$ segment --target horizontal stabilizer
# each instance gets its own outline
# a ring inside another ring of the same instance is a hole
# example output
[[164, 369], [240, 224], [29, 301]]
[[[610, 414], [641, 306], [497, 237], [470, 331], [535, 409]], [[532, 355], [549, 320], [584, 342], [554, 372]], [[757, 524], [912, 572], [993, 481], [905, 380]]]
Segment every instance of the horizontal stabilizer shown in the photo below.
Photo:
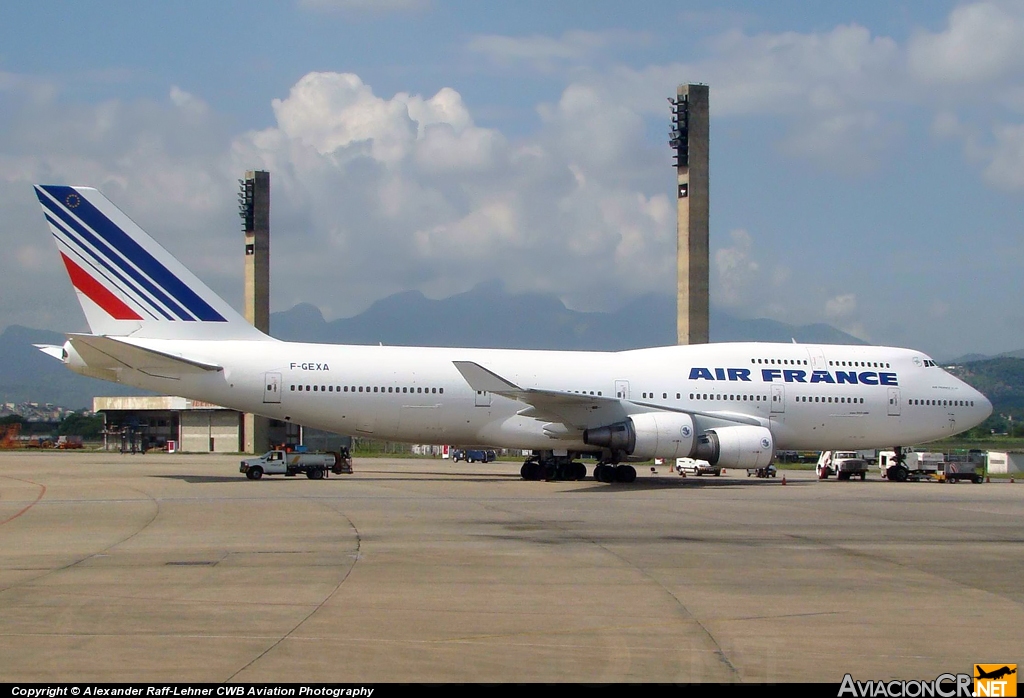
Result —
[[142, 347], [119, 339], [89, 335], [69, 335], [69, 339], [74, 349], [90, 369], [107, 370], [135, 370], [152, 376], [175, 379], [187, 374], [198, 374], [223, 370], [221, 366], [200, 360], [166, 353]]
[[34, 344], [35, 347], [44, 353], [59, 360], [63, 360], [63, 347], [59, 345]]

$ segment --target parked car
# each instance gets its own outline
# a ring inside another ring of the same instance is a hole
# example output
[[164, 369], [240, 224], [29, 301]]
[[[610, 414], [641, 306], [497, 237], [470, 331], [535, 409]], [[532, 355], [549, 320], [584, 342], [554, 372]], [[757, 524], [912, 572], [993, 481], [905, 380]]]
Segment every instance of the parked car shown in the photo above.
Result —
[[452, 459], [454, 462], [465, 461], [472, 463], [478, 462], [487, 463], [492, 462], [496, 460], [496, 452], [493, 450], [467, 449], [457, 449], [452, 454]]
[[697, 476], [708, 474], [709, 475], [720, 476], [722, 471], [721, 467], [717, 465], [713, 466], [704, 460], [697, 460], [690, 458], [676, 458], [675, 470], [681, 475], [690, 474]]

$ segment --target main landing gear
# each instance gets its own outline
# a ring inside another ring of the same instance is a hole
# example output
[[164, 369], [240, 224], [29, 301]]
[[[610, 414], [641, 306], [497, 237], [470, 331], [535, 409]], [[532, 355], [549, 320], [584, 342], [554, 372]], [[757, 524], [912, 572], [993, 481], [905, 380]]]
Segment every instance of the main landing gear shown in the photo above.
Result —
[[635, 481], [637, 474], [634, 466], [626, 465], [599, 464], [595, 469], [595, 479], [601, 482], [610, 483], [616, 482], [631, 483]]
[[[550, 451], [544, 451], [527, 458], [521, 469], [521, 475], [524, 480], [541, 480], [552, 481], [556, 480], [577, 481], [587, 479], [587, 468], [583, 463], [572, 460], [574, 454], [556, 456]], [[633, 466], [602, 462], [594, 468], [594, 477], [597, 481], [607, 483], [619, 482], [630, 483], [635, 481], [637, 474]]]
[[587, 467], [582, 463], [572, 460], [571, 455], [565, 456], [555, 456], [549, 452], [543, 452], [539, 455], [533, 455], [525, 461], [521, 469], [521, 475], [524, 480], [584, 480], [587, 475]]

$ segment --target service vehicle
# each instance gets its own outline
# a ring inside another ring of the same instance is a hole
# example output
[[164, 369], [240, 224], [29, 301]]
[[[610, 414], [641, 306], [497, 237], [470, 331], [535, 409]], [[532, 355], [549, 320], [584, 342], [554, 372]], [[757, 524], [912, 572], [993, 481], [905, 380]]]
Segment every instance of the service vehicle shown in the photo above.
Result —
[[774, 464], [770, 464], [759, 468], [747, 468], [747, 477], [754, 476], [761, 478], [776, 477], [777, 473], [777, 469]]
[[911, 450], [903, 450], [901, 454], [891, 451], [882, 451], [879, 455], [879, 468], [883, 478], [896, 482], [930, 480], [941, 482], [955, 483], [961, 480], [969, 480], [978, 484], [983, 483], [986, 471], [986, 455], [980, 451], [972, 451], [966, 454], [946, 454], [938, 452], [919, 452]]
[[861, 480], [865, 480], [869, 467], [868, 462], [855, 451], [823, 451], [820, 455], [816, 467], [817, 478], [823, 480], [833, 475], [840, 480], [848, 480], [858, 475]]
[[457, 449], [452, 454], [452, 459], [454, 462], [465, 461], [472, 463], [479, 462], [488, 463], [496, 460], [496, 452], [493, 450], [467, 449]]
[[241, 461], [240, 470], [248, 479], [257, 480], [265, 475], [278, 474], [289, 476], [305, 474], [307, 478], [316, 480], [328, 477], [330, 473], [340, 474], [352, 472], [351, 458], [345, 453], [310, 453], [288, 452], [280, 450], [273, 450], [259, 456]]
[[684, 457], [676, 459], [675, 469], [681, 475], [691, 475], [699, 476], [706, 475], [720, 476], [723, 468], [719, 465], [711, 465], [708, 461]]
[[56, 448], [65, 450], [76, 449], [82, 449], [84, 446], [83, 437], [79, 435], [59, 435], [56, 444]]

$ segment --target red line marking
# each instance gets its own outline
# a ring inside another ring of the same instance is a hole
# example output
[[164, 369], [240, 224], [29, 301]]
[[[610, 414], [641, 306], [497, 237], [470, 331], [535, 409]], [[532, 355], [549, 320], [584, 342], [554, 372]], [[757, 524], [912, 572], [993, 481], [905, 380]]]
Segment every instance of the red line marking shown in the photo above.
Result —
[[88, 297], [115, 319], [122, 320], [142, 320], [140, 316], [119, 298], [65, 255], [61, 253], [62, 258], [70, 278], [74, 286]]
[[30, 509], [42, 499], [46, 491], [46, 486], [41, 484], [19, 478], [4, 476], [10, 479], [17, 480], [31, 484], [41, 488], [41, 489], [36, 499], [12, 516], [0, 522], [1, 526], [19, 517]]

